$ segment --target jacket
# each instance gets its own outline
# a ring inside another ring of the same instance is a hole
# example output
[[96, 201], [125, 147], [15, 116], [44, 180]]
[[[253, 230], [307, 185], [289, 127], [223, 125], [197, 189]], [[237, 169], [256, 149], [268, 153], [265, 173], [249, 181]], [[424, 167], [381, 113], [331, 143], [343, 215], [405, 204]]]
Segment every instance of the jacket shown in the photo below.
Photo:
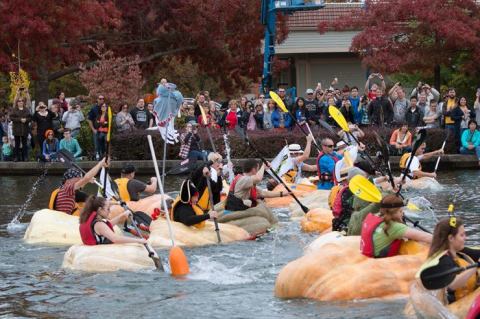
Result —
[[[15, 107], [10, 115], [10, 118], [12, 122], [12, 134], [15, 136], [28, 136], [29, 132], [29, 124], [32, 118], [30, 111], [26, 108], [24, 108], [21, 110]], [[26, 122], [22, 124], [21, 120], [22, 118], [26, 118]]]

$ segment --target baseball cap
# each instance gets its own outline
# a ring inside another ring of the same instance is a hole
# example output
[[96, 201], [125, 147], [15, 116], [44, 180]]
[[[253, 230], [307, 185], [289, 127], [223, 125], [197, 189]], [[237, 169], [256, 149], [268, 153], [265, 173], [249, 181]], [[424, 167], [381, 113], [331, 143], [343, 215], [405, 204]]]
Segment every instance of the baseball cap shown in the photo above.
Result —
[[314, 93], [313, 89], [309, 88], [306, 90], [306, 94], [313, 94]]

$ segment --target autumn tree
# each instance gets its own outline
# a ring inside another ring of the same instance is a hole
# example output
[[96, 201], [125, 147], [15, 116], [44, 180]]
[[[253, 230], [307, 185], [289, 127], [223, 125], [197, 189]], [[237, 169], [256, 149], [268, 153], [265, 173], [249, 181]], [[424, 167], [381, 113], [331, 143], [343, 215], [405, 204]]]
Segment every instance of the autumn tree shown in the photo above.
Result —
[[[97, 62], [88, 47], [102, 41], [117, 57], [138, 55], [145, 75], [154, 74], [161, 68], [160, 62], [163, 57], [175, 57], [182, 63], [188, 59], [198, 67], [198, 71], [217, 80], [225, 91], [230, 91], [246, 85], [244, 78], [257, 80], [261, 73], [262, 62], [261, 55], [261, 41], [263, 37], [263, 27], [260, 22], [260, 0], [231, 0], [227, 1], [207, 0], [76, 0], [62, 2], [61, 7], [58, 2], [45, 0], [31, 1], [24, 1], [20, 7], [17, 0], [2, 0], [0, 6], [0, 64], [11, 69], [15, 64], [11, 57], [19, 44], [22, 55], [22, 67], [35, 79], [37, 98], [46, 99], [48, 82], [78, 71], [82, 62], [88, 69]], [[285, 24], [280, 23], [280, 29], [285, 30]]]
[[67, 67], [89, 60], [88, 42], [83, 38], [87, 35], [102, 32], [118, 25], [118, 12], [112, 0], [73, 0], [65, 1], [37, 0], [33, 1], [1, 0], [0, 5], [0, 54], [0, 65], [8, 71], [14, 68], [16, 60], [11, 57], [20, 51], [22, 67], [32, 76], [35, 81], [36, 98], [44, 101], [48, 99], [48, 82], [69, 73]]
[[140, 96], [144, 83], [139, 65], [140, 61], [139, 56], [129, 57], [116, 57], [112, 51], [105, 48], [104, 43], [100, 43], [95, 47], [91, 47], [97, 62], [92, 67], [88, 67], [84, 64], [80, 65], [80, 80], [82, 84], [89, 91], [89, 97], [93, 100], [100, 94], [105, 95], [114, 109], [118, 110], [120, 103], [128, 103], [132, 106]]
[[442, 66], [448, 66], [455, 60], [463, 61], [459, 71], [472, 73], [480, 70], [477, 62], [480, 57], [480, 9], [475, 0], [385, 0], [381, 1], [367, 0], [364, 9], [357, 11], [353, 14], [339, 17], [332, 25], [321, 24], [317, 27], [322, 33], [331, 28], [338, 30], [362, 30], [352, 40], [351, 51], [358, 53], [365, 65], [377, 71], [390, 73], [403, 72], [419, 72], [427, 76], [434, 74], [434, 86], [440, 88], [440, 72]]

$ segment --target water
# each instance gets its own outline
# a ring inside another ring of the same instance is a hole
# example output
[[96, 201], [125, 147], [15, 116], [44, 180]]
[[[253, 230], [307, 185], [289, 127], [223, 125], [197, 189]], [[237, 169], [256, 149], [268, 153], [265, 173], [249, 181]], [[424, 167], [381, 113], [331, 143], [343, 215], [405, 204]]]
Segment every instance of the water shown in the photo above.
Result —
[[[274, 297], [273, 292], [276, 275], [285, 264], [301, 256], [305, 246], [317, 236], [300, 233], [298, 221], [289, 221], [287, 210], [277, 210], [281, 223], [276, 231], [265, 236], [259, 240], [224, 245], [186, 249], [192, 273], [185, 279], [175, 279], [165, 274], [152, 271], [93, 274], [61, 270], [62, 259], [67, 247], [49, 247], [25, 245], [22, 240], [24, 229], [7, 230], [7, 225], [23, 205], [37, 177], [2, 177], [0, 180], [0, 318], [90, 318], [95, 317], [108, 318], [283, 318], [402, 318], [405, 300], [384, 301], [322, 302], [307, 300], [282, 300]], [[430, 201], [438, 217], [446, 216], [448, 204], [455, 197], [457, 214], [466, 220], [470, 244], [479, 244], [479, 194], [475, 183], [480, 173], [475, 171], [440, 173], [440, 182], [445, 185], [440, 191], [407, 192], [405, 197], [416, 197], [416, 205], [428, 205], [417, 197], [422, 196]], [[60, 177], [48, 177], [39, 184], [38, 191], [34, 193], [22, 222], [26, 224], [35, 210], [46, 207], [50, 191], [60, 183]], [[418, 215], [424, 227], [433, 228], [434, 222], [431, 213], [411, 212]], [[166, 187], [168, 191], [175, 191], [181, 180], [168, 177]], [[166, 251], [159, 251], [162, 258], [166, 260]]]

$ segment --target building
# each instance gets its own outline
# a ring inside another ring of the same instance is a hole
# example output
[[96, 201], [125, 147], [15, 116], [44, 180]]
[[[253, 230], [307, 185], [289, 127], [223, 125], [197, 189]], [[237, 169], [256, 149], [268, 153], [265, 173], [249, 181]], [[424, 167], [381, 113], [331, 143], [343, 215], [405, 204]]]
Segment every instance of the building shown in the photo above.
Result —
[[318, 33], [317, 25], [322, 22], [330, 22], [339, 17], [362, 9], [362, 3], [329, 3], [323, 9], [312, 11], [298, 11], [289, 17], [288, 25], [289, 31], [288, 38], [282, 43], [275, 46], [276, 56], [281, 59], [288, 59], [290, 63], [289, 69], [283, 71], [274, 81], [276, 85], [297, 86], [298, 96], [303, 96], [307, 88], [315, 88], [318, 82], [322, 83], [323, 88], [328, 87], [333, 78], [337, 77], [339, 81], [338, 87], [342, 87], [346, 84], [362, 88], [365, 83], [367, 71], [361, 64], [360, 58], [355, 54], [349, 51], [353, 38], [359, 31], [329, 31], [323, 34]]

